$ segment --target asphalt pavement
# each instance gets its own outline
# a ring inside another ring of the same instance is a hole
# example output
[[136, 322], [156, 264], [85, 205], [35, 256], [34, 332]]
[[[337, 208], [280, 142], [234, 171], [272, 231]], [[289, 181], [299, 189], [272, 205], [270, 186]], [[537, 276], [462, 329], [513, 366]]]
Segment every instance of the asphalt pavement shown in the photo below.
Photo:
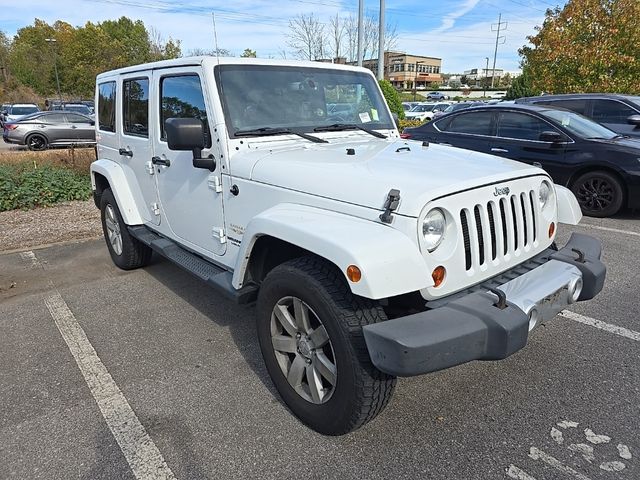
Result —
[[572, 230], [602, 238], [608, 277], [604, 290], [596, 300], [571, 306], [571, 318], [559, 316], [536, 329], [525, 349], [500, 362], [475, 362], [430, 375], [399, 380], [395, 396], [385, 412], [362, 429], [342, 437], [324, 437], [309, 430], [287, 411], [274, 389], [264, 367], [256, 337], [252, 306], [235, 306], [174, 265], [156, 257], [150, 267], [130, 272], [120, 271], [111, 263], [103, 240], [53, 246], [44, 249], [0, 255], [0, 478], [89, 479], [167, 478], [190, 479], [252, 478], [425, 479], [629, 479], [640, 479], [640, 311], [639, 302], [640, 215], [625, 214], [614, 219], [585, 219], [580, 227], [561, 226], [560, 244]]

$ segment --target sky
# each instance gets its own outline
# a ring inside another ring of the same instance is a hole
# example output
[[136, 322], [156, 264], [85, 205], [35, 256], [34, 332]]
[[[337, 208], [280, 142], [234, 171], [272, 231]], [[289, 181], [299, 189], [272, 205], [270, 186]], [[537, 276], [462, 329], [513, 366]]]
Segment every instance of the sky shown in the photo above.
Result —
[[[359, 0], [237, 0], [225, 2], [218, 0], [0, 0], [0, 29], [11, 36], [20, 28], [33, 23], [36, 17], [51, 23], [60, 19], [78, 27], [88, 21], [96, 22], [123, 16], [143, 20], [146, 26], [155, 28], [165, 39], [172, 38], [181, 40], [183, 54], [192, 49], [212, 49], [214, 45], [213, 12], [215, 16], [218, 47], [226, 49], [238, 56], [247, 48], [257, 51], [257, 56], [267, 58], [295, 58], [287, 42], [289, 20], [299, 14], [313, 14], [328, 24], [329, 18], [338, 14], [342, 16], [357, 15]], [[535, 34], [535, 27], [543, 22], [545, 9], [559, 5], [552, 0], [386, 0], [385, 15], [387, 24], [395, 25], [397, 36], [397, 50], [412, 54], [442, 58], [442, 73], [461, 73], [465, 70], [484, 67], [488, 56], [491, 69], [494, 53], [498, 16], [502, 13], [502, 30], [497, 54], [496, 67], [509, 71], [518, 71], [519, 67], [518, 49], [527, 43], [526, 36]], [[380, 4], [378, 0], [365, 0], [365, 12], [377, 16]]]

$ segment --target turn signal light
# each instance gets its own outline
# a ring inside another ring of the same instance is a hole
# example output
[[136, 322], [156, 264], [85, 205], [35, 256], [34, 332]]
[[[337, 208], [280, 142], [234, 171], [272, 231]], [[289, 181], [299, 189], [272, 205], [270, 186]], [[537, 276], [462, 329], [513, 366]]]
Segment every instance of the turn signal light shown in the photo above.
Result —
[[346, 270], [347, 276], [350, 281], [354, 283], [356, 283], [360, 281], [362, 276], [361, 271], [356, 265], [349, 265]]
[[433, 271], [432, 274], [432, 278], [434, 282], [434, 287], [439, 287], [445, 279], [446, 271], [445, 267], [441, 266], [437, 266]]
[[549, 228], [548, 232], [549, 238], [552, 238], [555, 232], [555, 223], [553, 222], [551, 222], [550, 226], [549, 224]]

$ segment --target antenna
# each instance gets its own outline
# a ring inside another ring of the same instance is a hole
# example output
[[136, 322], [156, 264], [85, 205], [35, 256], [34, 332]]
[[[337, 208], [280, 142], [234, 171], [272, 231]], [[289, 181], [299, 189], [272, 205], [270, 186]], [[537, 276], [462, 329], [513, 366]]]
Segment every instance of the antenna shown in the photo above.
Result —
[[213, 11], [212, 14], [213, 27], [214, 35], [214, 43], [216, 56], [218, 64], [219, 65], [220, 64], [219, 59], [219, 51], [218, 47], [217, 34], [215, 18], [215, 14]]

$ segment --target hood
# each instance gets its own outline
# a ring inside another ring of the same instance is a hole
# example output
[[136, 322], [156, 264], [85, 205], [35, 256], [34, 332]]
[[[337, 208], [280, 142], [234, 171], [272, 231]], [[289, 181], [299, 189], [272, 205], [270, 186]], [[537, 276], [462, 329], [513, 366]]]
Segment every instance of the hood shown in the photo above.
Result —
[[[424, 147], [417, 141], [365, 139], [357, 133], [353, 138], [327, 138], [331, 143], [319, 144], [288, 140], [280, 141], [258, 139], [247, 143], [248, 149], [234, 154], [231, 160], [232, 175], [293, 190], [375, 209], [382, 210], [388, 193], [392, 189], [400, 190], [401, 200], [396, 213], [408, 216], [418, 216], [425, 205], [432, 199], [478, 186], [529, 175], [545, 174], [541, 169], [503, 158], [457, 148], [434, 144]], [[353, 154], [348, 154], [348, 149], [353, 149]]]

